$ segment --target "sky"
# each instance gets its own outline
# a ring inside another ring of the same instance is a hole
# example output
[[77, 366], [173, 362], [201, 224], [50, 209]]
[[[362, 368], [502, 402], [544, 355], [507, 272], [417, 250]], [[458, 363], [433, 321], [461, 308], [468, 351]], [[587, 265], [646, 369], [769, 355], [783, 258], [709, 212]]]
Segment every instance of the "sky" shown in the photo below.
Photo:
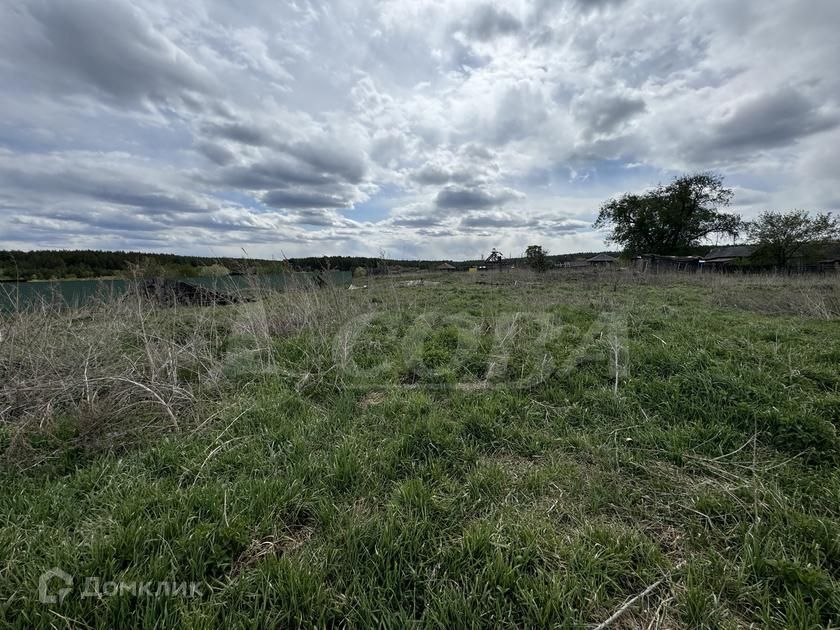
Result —
[[605, 234], [591, 227], [601, 204], [609, 198], [669, 181], [680, 173], [713, 169], [735, 190], [734, 209], [749, 218], [764, 210], [840, 211], [840, 0], [511, 0], [499, 3], [468, 0], [338, 0], [331, 2], [256, 0], [5, 0], [0, 11], [0, 249], [112, 249], [273, 258], [330, 254], [437, 259], [473, 259], [495, 248], [516, 256], [532, 243], [556, 253], [606, 250]]

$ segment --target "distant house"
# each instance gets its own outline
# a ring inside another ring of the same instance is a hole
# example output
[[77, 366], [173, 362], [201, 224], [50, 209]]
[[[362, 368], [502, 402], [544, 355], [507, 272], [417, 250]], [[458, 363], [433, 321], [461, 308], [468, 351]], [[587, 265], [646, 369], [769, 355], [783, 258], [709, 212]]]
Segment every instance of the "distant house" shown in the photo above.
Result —
[[606, 254], [601, 253], [586, 260], [587, 263], [592, 266], [609, 266], [618, 262], [618, 260]]
[[818, 267], [819, 271], [826, 272], [831, 271], [836, 272], [840, 272], [840, 257], [830, 258], [831, 259], [822, 260], [818, 262]]
[[440, 271], [444, 271], [451, 272], [456, 271], [456, 267], [448, 263], [445, 262], [439, 265], [438, 264], [437, 270]]
[[816, 262], [816, 270], [822, 272], [840, 272], [840, 242], [825, 243], [817, 249], [819, 259]]
[[650, 254], [645, 254], [635, 258], [635, 267], [643, 272], [650, 271], [656, 272], [661, 271], [696, 271], [700, 265], [701, 257], [697, 256], [681, 256]]
[[585, 260], [572, 260], [559, 263], [559, 266], [563, 268], [575, 268], [588, 267], [589, 263]]
[[756, 254], [758, 247], [749, 245], [739, 245], [714, 249], [701, 260], [701, 264], [706, 267], [716, 267], [734, 265], [747, 263]]

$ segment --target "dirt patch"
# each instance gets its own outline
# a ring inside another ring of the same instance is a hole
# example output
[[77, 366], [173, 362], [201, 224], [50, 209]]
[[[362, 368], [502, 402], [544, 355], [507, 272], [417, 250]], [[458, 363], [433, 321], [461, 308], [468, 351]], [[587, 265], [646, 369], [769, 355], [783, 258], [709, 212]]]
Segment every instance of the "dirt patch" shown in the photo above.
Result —
[[489, 457], [481, 458], [485, 464], [495, 465], [501, 468], [513, 481], [517, 481], [524, 477], [540, 464], [539, 460], [507, 454], [503, 455], [500, 454]]
[[381, 404], [385, 400], [386, 396], [385, 392], [377, 391], [373, 391], [365, 395], [359, 402], [359, 406], [364, 409]]
[[265, 558], [270, 556], [280, 557], [294, 552], [306, 543], [313, 535], [313, 529], [305, 526], [300, 526], [283, 531], [278, 534], [271, 534], [262, 538], [253, 540], [232, 565], [230, 573], [231, 577], [235, 577], [245, 570], [256, 565]]

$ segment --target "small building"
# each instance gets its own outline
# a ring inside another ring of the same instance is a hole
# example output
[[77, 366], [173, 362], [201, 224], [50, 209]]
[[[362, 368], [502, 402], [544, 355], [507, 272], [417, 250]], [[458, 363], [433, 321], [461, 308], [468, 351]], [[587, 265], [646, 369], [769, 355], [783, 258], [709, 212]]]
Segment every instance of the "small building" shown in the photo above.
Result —
[[699, 263], [704, 267], [713, 267], [717, 268], [748, 263], [757, 250], [757, 247], [748, 245], [740, 245], [736, 246], [732, 246], [717, 248], [708, 253]]
[[820, 260], [818, 263], [818, 267], [819, 271], [824, 272], [840, 272], [840, 256], [835, 258]]
[[438, 264], [437, 270], [440, 271], [452, 272], [456, 271], [456, 267], [448, 263], [445, 262], [439, 265]]
[[617, 259], [606, 254], [602, 253], [592, 257], [585, 261], [591, 266], [609, 266], [614, 264], [619, 261]]
[[635, 258], [635, 267], [642, 272], [675, 271], [686, 271], [693, 272], [698, 270], [701, 262], [701, 257], [697, 256], [682, 256], [651, 254], [644, 254]]

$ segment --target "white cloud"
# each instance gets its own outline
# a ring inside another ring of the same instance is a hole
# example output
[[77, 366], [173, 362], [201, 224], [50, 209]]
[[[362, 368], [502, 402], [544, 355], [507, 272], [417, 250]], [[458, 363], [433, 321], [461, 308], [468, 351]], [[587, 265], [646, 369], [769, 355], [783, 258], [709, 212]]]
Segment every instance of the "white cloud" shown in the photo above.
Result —
[[554, 252], [600, 249], [602, 236], [588, 228], [601, 201], [616, 193], [648, 187], [683, 170], [718, 168], [736, 189], [736, 206], [749, 216], [763, 208], [840, 209], [834, 166], [840, 141], [840, 75], [831, 71], [840, 54], [840, 5], [834, 0], [813, 0], [805, 7], [794, 0], [713, 0], [700, 4], [687, 0], [516, 0], [504, 3], [483, 0], [298, 3], [252, 2], [247, 7], [221, 0], [114, 2], [23, 0], [0, 9], [0, 247], [81, 246], [228, 252], [244, 247], [254, 255], [345, 253], [471, 257], [494, 246], [513, 251], [541, 242]]

